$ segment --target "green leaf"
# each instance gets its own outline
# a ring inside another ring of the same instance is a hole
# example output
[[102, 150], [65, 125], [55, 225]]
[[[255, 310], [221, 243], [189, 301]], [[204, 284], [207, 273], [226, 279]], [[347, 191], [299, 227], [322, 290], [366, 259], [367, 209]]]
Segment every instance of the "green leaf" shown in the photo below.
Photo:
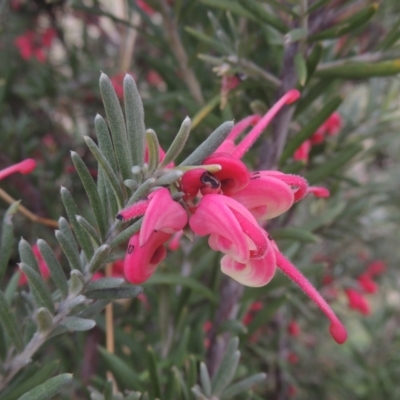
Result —
[[265, 381], [267, 376], [265, 373], [259, 373], [257, 374], [242, 380], [236, 383], [228, 388], [222, 393], [221, 400], [228, 400], [252, 388], [252, 387]]
[[323, 50], [323, 46], [319, 43], [316, 43], [313, 47], [311, 53], [307, 59], [306, 63], [307, 71], [307, 81], [309, 81], [316, 69], [321, 58]]
[[87, 259], [91, 258], [93, 254], [93, 247], [89, 236], [86, 232], [80, 225], [76, 219], [76, 215], [80, 215], [81, 214], [69, 190], [64, 187], [61, 187], [61, 197], [70, 222], [73, 228], [74, 232], [81, 247], [84, 252]]
[[160, 148], [157, 136], [154, 130], [150, 129], [146, 130], [146, 140], [149, 157], [148, 166], [148, 173], [151, 175], [157, 168], [159, 164], [159, 155], [160, 151], [159, 148]]
[[168, 185], [172, 184], [176, 182], [181, 178], [184, 173], [183, 171], [179, 170], [173, 170], [169, 172], [168, 172], [157, 178], [154, 184], [156, 186], [161, 186]]
[[132, 367], [119, 357], [117, 355], [109, 353], [103, 348], [99, 346], [98, 349], [101, 357], [105, 365], [113, 374], [118, 383], [123, 387], [127, 389], [138, 390], [143, 390], [143, 384], [141, 383], [137, 374], [132, 368]]
[[281, 157], [280, 163], [283, 164], [288, 157], [292, 156], [298, 147], [305, 141], [312, 136], [315, 132], [328, 118], [339, 106], [343, 100], [340, 96], [336, 96], [330, 100], [314, 118], [310, 120], [310, 122], [302, 128], [300, 132], [298, 133], [288, 141]]
[[39, 266], [36, 258], [31, 247], [31, 246], [25, 239], [21, 238], [18, 246], [20, 258], [22, 262], [30, 266], [33, 270], [39, 274], [40, 274]]
[[233, 127], [233, 122], [227, 121], [221, 125], [214, 131], [210, 135], [203, 143], [182, 162], [179, 166], [197, 165], [201, 165], [201, 164], [205, 158], [214, 153], [214, 152], [226, 138], [229, 134]]
[[298, 81], [301, 86], [304, 86], [306, 82], [307, 78], [307, 68], [306, 63], [303, 56], [299, 51], [295, 56], [294, 61], [297, 77]]
[[338, 153], [332, 158], [319, 167], [314, 169], [306, 174], [306, 178], [311, 185], [321, 181], [330, 175], [337, 173], [340, 168], [344, 166], [356, 155], [363, 150], [362, 146], [359, 144], [353, 144], [349, 145], [340, 152]]
[[0, 322], [8, 336], [14, 344], [14, 345], [19, 352], [23, 350], [24, 346], [23, 344], [22, 337], [19, 332], [21, 332], [14, 315], [11, 311], [10, 307], [5, 298], [2, 292], [0, 290]]
[[287, 240], [298, 241], [307, 243], [308, 242], [315, 243], [319, 241], [319, 238], [310, 232], [302, 228], [290, 227], [285, 228], [277, 229], [270, 232], [274, 240]]
[[81, 293], [85, 285], [85, 281], [83, 276], [81, 272], [80, 271], [75, 269], [76, 270], [72, 270], [70, 275], [71, 277], [69, 291], [72, 296], [75, 296]]
[[160, 167], [165, 166], [171, 162], [175, 161], [175, 160], [179, 155], [183, 149], [189, 137], [191, 128], [191, 121], [189, 117], [186, 117], [182, 123], [180, 128], [177, 134], [172, 143], [168, 149], [162, 162], [161, 161]]
[[60, 217], [58, 221], [59, 228], [60, 230], [70, 243], [74, 250], [78, 258], [79, 258], [79, 251], [77, 243], [75, 237], [72, 232], [70, 225], [67, 220], [64, 217]]
[[75, 242], [75, 240], [72, 244], [67, 238], [65, 234], [60, 231], [56, 230], [55, 235], [62, 249], [68, 260], [70, 267], [72, 270], [74, 269], [82, 271], [82, 268], [79, 256], [76, 251], [74, 246]]
[[158, 366], [155, 356], [154, 351], [151, 346], [147, 346], [147, 364], [150, 378], [151, 390], [152, 397], [158, 398], [161, 399], [161, 389], [160, 380], [157, 369], [157, 364]]
[[118, 299], [133, 298], [143, 292], [142, 288], [138, 286], [127, 286], [125, 287], [119, 287], [100, 289], [92, 290], [88, 290], [85, 294], [86, 298], [97, 299], [104, 299], [111, 300]]
[[93, 273], [97, 271], [101, 266], [105, 259], [111, 251], [111, 250], [110, 246], [104, 244], [98, 248], [95, 252], [92, 258], [88, 264], [87, 266], [87, 270], [91, 273]]
[[208, 370], [204, 362], [200, 362], [200, 379], [201, 385], [205, 395], [209, 398], [212, 394], [212, 390], [211, 381], [208, 371]]
[[49, 400], [59, 393], [67, 386], [71, 384], [73, 379], [73, 375], [71, 374], [65, 373], [50, 379], [44, 383], [31, 390], [27, 393], [20, 397], [19, 400]]
[[104, 211], [97, 189], [96, 185], [87, 167], [79, 155], [75, 152], [71, 151], [71, 157], [77, 171], [84, 187], [93, 211], [102, 238], [104, 238], [106, 234], [107, 230], [107, 223], [104, 215]]
[[105, 289], [117, 287], [121, 286], [125, 281], [123, 278], [115, 278], [112, 277], [108, 278], [103, 278], [92, 281], [86, 286], [86, 290], [92, 290]]
[[245, 9], [257, 20], [271, 26], [280, 32], [284, 34], [288, 32], [289, 28], [283, 23], [281, 19], [273, 15], [268, 12], [260, 5], [256, 1], [252, 0], [239, 0], [239, 2], [242, 6]]
[[93, 242], [93, 245], [98, 246], [102, 243], [102, 240], [99, 235], [95, 228], [83, 217], [79, 215], [76, 216], [77, 221], [84, 231], [89, 235]]
[[54, 315], [54, 305], [52, 299], [51, 294], [42, 277], [28, 265], [23, 262], [19, 264], [21, 271], [27, 276], [29, 286], [33, 296], [35, 303], [37, 307], [44, 307], [48, 309]]
[[110, 134], [108, 129], [107, 124], [103, 117], [101, 115], [97, 114], [94, 121], [96, 134], [98, 141], [98, 146], [101, 152], [111, 167], [112, 171], [117, 171], [117, 165], [114, 150], [112, 143]]
[[99, 81], [101, 93], [110, 129], [117, 161], [123, 179], [131, 178], [132, 157], [131, 157], [129, 145], [131, 144], [128, 140], [123, 114], [119, 101], [112, 84], [108, 76], [102, 73]]
[[378, 8], [378, 4], [372, 4], [372, 5], [364, 9], [352, 16], [340, 22], [333, 27], [321, 32], [315, 34], [310, 36], [309, 41], [332, 39], [340, 37], [357, 29], [365, 24], [373, 17], [376, 12]]
[[189, 26], [186, 26], [184, 30], [194, 37], [204, 43], [225, 54], [226, 52], [226, 48], [220, 43], [216, 40]]
[[378, 77], [395, 75], [400, 72], [400, 59], [393, 60], [372, 63], [370, 62], [347, 62], [340, 65], [326, 66], [322, 65], [316, 71], [315, 75], [322, 78], [335, 79], [337, 78], [342, 79], [367, 79], [373, 77]]
[[114, 238], [110, 241], [110, 246], [112, 249], [118, 246], [128, 240], [132, 236], [140, 230], [141, 225], [143, 221], [143, 218], [140, 218], [140, 219], [121, 232]]
[[247, 11], [246, 8], [245, 8], [235, 1], [229, 0], [202, 0], [201, 2], [206, 5], [219, 8], [225, 11], [229, 11], [240, 16], [242, 16], [252, 20], [256, 19], [251, 12]]
[[118, 179], [107, 160], [97, 146], [90, 137], [86, 136], [85, 135], [84, 139], [87, 145], [94, 156], [100, 165], [104, 172], [114, 192], [116, 199], [118, 203], [118, 207], [121, 208], [124, 202], [124, 196]]
[[38, 239], [37, 244], [41, 254], [48, 267], [50, 271], [51, 277], [53, 281], [65, 299], [68, 295], [68, 286], [67, 279], [62, 268], [50, 246], [42, 239]]
[[77, 314], [78, 317], [85, 318], [92, 318], [99, 314], [99, 313], [103, 311], [107, 304], [109, 304], [110, 300], [99, 300], [95, 301]]
[[139, 186], [129, 199], [126, 205], [127, 206], [129, 206], [135, 203], [143, 197], [147, 196], [150, 191], [155, 184], [156, 180], [155, 178], [149, 178]]
[[294, 43], [296, 42], [307, 38], [307, 34], [308, 34], [307, 30], [303, 28], [295, 28], [291, 30], [285, 35], [285, 44]]
[[11, 306], [14, 296], [15, 295], [18, 288], [21, 275], [21, 272], [17, 270], [13, 275], [9, 281], [4, 292], [4, 296], [8, 304]]
[[177, 349], [174, 353], [173, 360], [173, 364], [179, 367], [182, 365], [185, 360], [187, 356], [188, 350], [188, 346], [190, 335], [190, 327], [186, 327]]
[[36, 320], [39, 330], [39, 332], [43, 333], [48, 332], [51, 328], [53, 324], [53, 318], [50, 312], [46, 308], [42, 307], [37, 310], [36, 316]]
[[181, 373], [174, 365], [171, 369], [174, 375], [174, 377], [177, 383], [178, 388], [179, 388], [182, 395], [181, 397], [185, 400], [189, 400], [189, 392], [186, 384], [183, 378]]
[[145, 286], [149, 285], [164, 284], [177, 286], [180, 285], [190, 288], [198, 292], [210, 300], [215, 303], [217, 302], [217, 297], [214, 292], [202, 284], [197, 280], [193, 278], [183, 276], [179, 274], [167, 274], [157, 273], [150, 278], [144, 285]]
[[144, 113], [143, 104], [135, 82], [131, 75], [126, 74], [123, 82], [124, 90], [124, 98], [127, 135], [129, 144], [132, 154], [133, 165], [143, 166], [144, 161], [145, 143], [145, 132]]
[[239, 363], [240, 357], [240, 351], [237, 350], [232, 353], [227, 353], [222, 361], [219, 369], [215, 376], [215, 381], [213, 378], [213, 395], [219, 398], [225, 388], [230, 384], [234, 377]]
[[69, 330], [72, 331], [86, 331], [91, 329], [95, 327], [96, 323], [94, 320], [77, 317], [73, 316], [74, 317], [67, 317], [60, 323], [64, 326]]
[[13, 247], [14, 236], [12, 220], [13, 215], [17, 212], [20, 203], [21, 202], [17, 201], [10, 206], [5, 213], [3, 218], [2, 225], [1, 239], [0, 248], [0, 282], [7, 268]]

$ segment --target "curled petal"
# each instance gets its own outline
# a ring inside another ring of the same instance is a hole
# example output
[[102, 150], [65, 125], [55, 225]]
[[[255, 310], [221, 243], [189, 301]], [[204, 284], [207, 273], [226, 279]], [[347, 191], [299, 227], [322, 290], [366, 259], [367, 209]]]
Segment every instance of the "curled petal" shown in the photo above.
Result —
[[155, 271], [158, 265], [163, 261], [166, 256], [166, 251], [164, 244], [173, 235], [162, 232], [153, 232], [143, 246], [139, 246], [139, 233], [132, 236], [129, 242], [124, 264], [124, 271], [126, 279], [133, 284], [139, 284], [148, 280]]
[[211, 235], [209, 241], [210, 246], [215, 250], [221, 251], [229, 255], [237, 261], [242, 262], [246, 262], [250, 256], [250, 250], [248, 242], [248, 237], [244, 234], [241, 226], [231, 208], [235, 209], [251, 222], [257, 226], [256, 220], [246, 209], [238, 203], [231, 199], [223, 195], [209, 194], [202, 198], [194, 214], [190, 217], [189, 224], [192, 230], [200, 236]]
[[281, 180], [293, 188], [295, 188], [294, 195], [294, 201], [296, 202], [300, 200], [307, 194], [308, 190], [308, 184], [306, 180], [302, 177], [297, 175], [287, 174], [277, 171], [269, 170], [271, 171], [262, 171], [266, 175], [275, 177]]
[[258, 259], [251, 258], [245, 263], [238, 262], [226, 254], [221, 260], [221, 271], [243, 285], [251, 287], [260, 287], [264, 286], [270, 282], [274, 275], [276, 270], [276, 261], [274, 253], [271, 248], [265, 255], [263, 258], [256, 258]]
[[280, 179], [264, 174], [264, 171], [260, 171], [252, 174], [248, 185], [242, 190], [232, 195], [231, 197], [240, 203], [252, 213], [257, 220], [265, 220], [277, 217], [287, 211], [294, 204], [294, 194], [290, 187]]
[[35, 169], [36, 165], [36, 161], [33, 159], [25, 159], [25, 160], [6, 168], [0, 171], [0, 180], [14, 173], [19, 172], [23, 174], [28, 174], [32, 172]]
[[320, 294], [304, 276], [294, 265], [281, 254], [275, 245], [275, 254], [278, 267], [292, 280], [298, 285], [321, 310], [328, 318], [331, 321], [329, 330], [332, 336], [337, 343], [341, 344], [345, 342], [347, 338], [347, 334], [346, 329], [330, 307]]
[[241, 161], [232, 157], [232, 156], [226, 153], [214, 153], [214, 154], [206, 158], [203, 163], [204, 165], [217, 164], [221, 165], [221, 170], [212, 174], [221, 182], [222, 192], [226, 195], [230, 195], [246, 187], [249, 182], [250, 176], [249, 172], [245, 164]]
[[188, 218], [187, 213], [181, 205], [173, 200], [168, 189], [164, 188], [161, 188], [154, 192], [153, 192], [148, 196], [151, 201], [147, 208], [139, 235], [139, 242], [141, 247], [147, 242], [154, 231], [160, 231], [171, 234], [183, 229], [187, 222]]

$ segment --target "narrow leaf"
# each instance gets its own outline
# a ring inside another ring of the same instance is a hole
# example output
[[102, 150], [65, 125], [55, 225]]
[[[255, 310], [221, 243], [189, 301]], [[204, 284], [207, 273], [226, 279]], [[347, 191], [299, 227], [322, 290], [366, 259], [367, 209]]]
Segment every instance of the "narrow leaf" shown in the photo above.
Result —
[[231, 399], [240, 394], [252, 388], [252, 387], [265, 381], [267, 376], [265, 373], [259, 373], [257, 374], [242, 380], [234, 384], [228, 388], [222, 393], [221, 400], [227, 400]]
[[36, 319], [37, 323], [38, 324], [39, 332], [43, 333], [48, 332], [51, 328], [53, 324], [53, 318], [49, 310], [43, 307], [40, 307], [37, 311], [36, 315]]
[[110, 252], [111, 250], [110, 246], [109, 246], [105, 244], [96, 249], [96, 250], [92, 258], [88, 264], [87, 269], [90, 273], [94, 273], [95, 272], [100, 268], [102, 263]]
[[103, 278], [92, 281], [86, 286], [86, 290], [92, 290], [105, 289], [117, 287], [121, 286], [125, 281], [123, 278], [117, 278], [112, 277], [108, 278]]
[[81, 318], [77, 317], [73, 316], [75, 317], [67, 317], [62, 321], [62, 325], [66, 327], [68, 330], [73, 331], [86, 331], [92, 329], [96, 324], [95, 320]]
[[152, 397], [161, 398], [161, 389], [160, 380], [157, 369], [157, 363], [154, 352], [155, 351], [149, 345], [147, 348], [147, 362], [150, 379]]
[[82, 274], [79, 270], [72, 270], [71, 273], [71, 278], [70, 282], [69, 293], [74, 296], [75, 296], [82, 292], [83, 289], [85, 284], [84, 278]]
[[19, 332], [21, 332], [14, 315], [11, 311], [10, 307], [5, 298], [2, 292], [0, 290], [0, 322], [8, 336], [11, 340], [16, 348], [20, 352], [23, 348], [23, 344], [22, 337]]
[[177, 134], [172, 143], [167, 151], [163, 160], [160, 165], [160, 167], [165, 166], [176, 159], [182, 151], [189, 136], [191, 128], [191, 121], [189, 117], [186, 117], [182, 123], [180, 128]]
[[133, 165], [129, 147], [129, 144], [123, 114], [119, 101], [112, 84], [108, 76], [102, 73], [99, 81], [101, 93], [110, 129], [117, 161], [123, 179], [127, 179], [131, 177], [131, 173], [130, 170]]
[[94, 121], [96, 134], [98, 141], [98, 146], [101, 152], [111, 167], [113, 171], [117, 171], [117, 164], [116, 160], [113, 146], [109, 130], [106, 122], [101, 115], [97, 114]]
[[151, 189], [155, 184], [156, 180], [155, 178], [149, 178], [139, 186], [129, 199], [127, 203], [127, 206], [131, 205], [135, 203], [143, 197], [147, 196]]
[[160, 186], [169, 185], [173, 183], [174, 183], [181, 178], [184, 172], [179, 170], [173, 170], [171, 171], [166, 173], [159, 177], [155, 182], [155, 186]]
[[132, 76], [126, 73], [123, 84], [124, 90], [124, 98], [126, 122], [127, 136], [132, 155], [133, 165], [143, 166], [144, 161], [145, 143], [145, 132], [144, 113], [143, 104], [135, 82]]
[[85, 254], [87, 259], [91, 258], [93, 254], [93, 247], [89, 236], [83, 229], [77, 221], [75, 216], [81, 214], [69, 190], [64, 187], [61, 187], [61, 197], [70, 222], [73, 228], [75, 234], [81, 247]]
[[58, 221], [59, 228], [60, 230], [70, 243], [71, 245], [74, 249], [78, 257], [79, 257], [79, 251], [77, 243], [74, 235], [72, 232], [70, 225], [67, 220], [63, 217], [60, 217]]
[[151, 175], [157, 168], [159, 164], [159, 155], [160, 151], [159, 148], [159, 144], [157, 136], [154, 130], [150, 129], [149, 128], [146, 132], [146, 140], [149, 158], [148, 165], [148, 173]]
[[94, 156], [104, 171], [107, 178], [115, 194], [118, 203], [118, 207], [121, 208], [124, 201], [124, 198], [122, 190], [120, 186], [119, 180], [106, 159], [97, 146], [90, 137], [86, 136], [84, 138], [87, 145]]
[[143, 221], [143, 218], [140, 218], [140, 219], [121, 232], [114, 238], [112, 239], [110, 243], [110, 247], [113, 249], [128, 240], [132, 236], [140, 230], [141, 225]]
[[321, 44], [320, 43], [316, 43], [313, 47], [311, 53], [307, 59], [306, 63], [307, 71], [307, 81], [309, 81], [311, 77], [314, 73], [317, 67], [322, 55], [323, 48]]
[[21, 237], [18, 247], [20, 257], [21, 261], [22, 262], [30, 266], [33, 270], [39, 274], [40, 274], [39, 266], [38, 263], [37, 259], [34, 254], [30, 244], [24, 239], [22, 238]]
[[213, 395], [219, 398], [224, 389], [230, 384], [234, 377], [239, 363], [240, 357], [240, 351], [236, 351], [228, 356], [226, 363], [222, 362], [219, 370], [218, 371], [219, 375], [219, 379], [214, 381], [213, 390]]
[[79, 215], [76, 216], [77, 221], [79, 224], [83, 229], [90, 237], [94, 243], [95, 246], [99, 246], [102, 241], [97, 231], [96, 230], [86, 219]]
[[68, 295], [68, 286], [66, 277], [63, 270], [54, 253], [48, 244], [42, 239], [38, 239], [37, 244], [41, 254], [48, 267], [50, 271], [51, 277], [53, 281], [65, 299]]
[[75, 152], [71, 151], [71, 157], [77, 171], [84, 187], [93, 211], [102, 238], [104, 238], [106, 234], [107, 226], [106, 220], [104, 216], [104, 212], [97, 189], [96, 185], [87, 167], [79, 155]]
[[208, 370], [204, 362], [200, 362], [200, 379], [201, 385], [205, 395], [206, 395], [208, 399], [212, 394], [211, 380], [209, 375]]
[[80, 261], [79, 255], [76, 251], [74, 247], [74, 243], [71, 243], [67, 238], [64, 233], [60, 232], [62, 231], [55, 231], [55, 235], [62, 249], [68, 260], [71, 269], [82, 270], [82, 267]]
[[213, 153], [219, 147], [229, 134], [234, 124], [230, 120], [221, 125], [214, 131], [210, 135], [199, 147], [180, 164], [181, 166], [194, 165], [200, 165], [204, 159]]
[[111, 301], [107, 300], [98, 300], [96, 301], [95, 301], [77, 314], [78, 317], [85, 318], [92, 318], [94, 317], [103, 311], [106, 306]]
[[298, 241], [306, 243], [315, 243], [319, 241], [318, 237], [310, 232], [302, 228], [291, 227], [276, 229], [270, 232], [275, 241], [280, 239], [287, 240]]
[[302, 54], [300, 52], [295, 55], [294, 62], [298, 81], [301, 86], [304, 86], [306, 82], [307, 78], [307, 70], [306, 63]]
[[71, 384], [73, 379], [73, 375], [71, 374], [65, 373], [50, 379], [44, 383], [31, 390], [19, 398], [19, 400], [49, 400], [59, 393], [67, 386]]
[[52, 299], [51, 294], [48, 288], [40, 275], [35, 271], [31, 267], [24, 263], [19, 264], [21, 270], [27, 276], [29, 286], [33, 296], [35, 303], [37, 307], [44, 307], [48, 309], [52, 313], [54, 313], [54, 305]]
[[125, 287], [119, 287], [100, 289], [92, 290], [88, 290], [85, 294], [86, 298], [97, 299], [104, 299], [111, 300], [118, 299], [133, 298], [143, 292], [142, 288], [137, 286], [127, 286]]
[[20, 202], [19, 201], [12, 204], [7, 210], [4, 215], [2, 223], [2, 227], [0, 249], [0, 282], [7, 268], [13, 247], [14, 236], [13, 231], [12, 217], [17, 211]]

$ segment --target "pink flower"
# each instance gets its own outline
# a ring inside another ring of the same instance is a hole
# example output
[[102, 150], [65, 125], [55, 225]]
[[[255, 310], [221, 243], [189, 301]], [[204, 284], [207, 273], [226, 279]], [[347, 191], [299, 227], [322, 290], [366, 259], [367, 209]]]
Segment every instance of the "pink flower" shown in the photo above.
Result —
[[358, 285], [362, 288], [364, 292], [372, 294], [376, 293], [378, 291], [378, 287], [376, 283], [374, 282], [372, 278], [368, 273], [365, 273], [360, 275], [357, 279]]
[[349, 308], [359, 311], [361, 314], [365, 315], [369, 315], [371, 312], [369, 304], [365, 297], [361, 294], [358, 290], [350, 288], [346, 288], [348, 289], [345, 289], [345, 293], [348, 299], [348, 304]]
[[120, 73], [119, 73], [110, 77], [111, 82], [113, 86], [118, 98], [121, 100], [123, 100], [124, 95], [123, 86], [123, 81], [126, 73], [122, 72]]
[[312, 145], [310, 140], [305, 140], [295, 152], [293, 155], [293, 159], [296, 161], [301, 161], [305, 163], [307, 163], [309, 159], [309, 154]]
[[14, 173], [19, 172], [23, 174], [28, 174], [30, 173], [35, 169], [36, 165], [36, 161], [33, 159], [25, 159], [25, 160], [6, 168], [2, 170], [0, 170], [0, 180], [1, 180]]
[[367, 273], [372, 277], [379, 275], [385, 272], [387, 268], [385, 263], [384, 262], [380, 260], [378, 260], [371, 262], [367, 267]]
[[144, 12], [150, 16], [154, 14], [155, 12], [155, 10], [148, 5], [144, 0], [136, 0], [136, 3], [138, 7], [144, 11]]
[[[39, 270], [43, 278], [46, 280], [50, 277], [50, 271], [39, 250], [38, 246], [36, 244], [32, 246], [32, 250], [39, 265]], [[21, 275], [18, 284], [20, 286], [24, 285], [28, 282], [27, 278], [25, 274], [21, 272]]]
[[287, 328], [287, 331], [290, 336], [297, 337], [300, 333], [300, 327], [296, 321], [292, 320], [289, 324]]
[[298, 364], [299, 360], [299, 356], [295, 353], [293, 352], [289, 352], [287, 356], [287, 359], [289, 363], [294, 364]]
[[319, 198], [326, 198], [330, 196], [330, 192], [327, 188], [316, 186], [309, 186], [308, 189], [308, 193], [310, 193]]
[[18, 36], [15, 40], [15, 44], [19, 50], [20, 54], [23, 59], [28, 60], [32, 58], [36, 58], [40, 63], [44, 63], [46, 60], [46, 55], [44, 51], [46, 48], [50, 48], [53, 40], [56, 35], [56, 31], [52, 28], [47, 28], [42, 34], [38, 34], [33, 31], [27, 31], [22, 35]]
[[243, 322], [244, 325], [249, 325], [252, 321], [254, 318], [255, 314], [263, 308], [263, 303], [260, 301], [256, 301], [252, 303], [249, 309], [245, 315], [242, 322]]
[[[148, 199], [139, 204], [137, 203], [130, 208], [136, 210], [140, 207], [140, 211], [137, 215], [144, 214], [141, 230], [130, 239], [124, 265], [125, 278], [132, 283], [141, 283], [149, 279], [156, 269], [159, 264], [166, 257], [166, 250], [163, 244], [171, 238], [172, 234], [183, 229], [187, 222], [187, 214], [183, 207], [172, 199], [168, 189], [164, 188], [160, 188], [148, 196]], [[129, 213], [129, 208], [124, 211], [124, 214]]]
[[158, 72], [154, 70], [150, 70], [146, 75], [146, 80], [148, 84], [157, 88], [162, 88], [165, 86], [165, 82]]

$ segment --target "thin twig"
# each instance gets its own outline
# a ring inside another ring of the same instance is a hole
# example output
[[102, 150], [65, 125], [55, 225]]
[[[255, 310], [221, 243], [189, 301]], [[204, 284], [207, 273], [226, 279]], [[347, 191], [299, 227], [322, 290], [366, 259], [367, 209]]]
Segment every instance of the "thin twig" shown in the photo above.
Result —
[[203, 104], [204, 100], [201, 89], [201, 87], [193, 71], [189, 66], [188, 57], [182, 43], [178, 33], [178, 28], [176, 20], [169, 15], [171, 11], [166, 0], [160, 0], [161, 10], [166, 35], [172, 50], [179, 64], [181, 73], [186, 84], [192, 96], [198, 104]]
[[[28, 209], [21, 205], [18, 206], [18, 211], [22, 214], [24, 215], [33, 222], [38, 223], [54, 228], [58, 228], [58, 222], [54, 220], [46, 218], [41, 217], [28, 210]], [[0, 198], [1, 198], [10, 205], [16, 202], [17, 200], [12, 197], [6, 192], [4, 190], [0, 188]]]

